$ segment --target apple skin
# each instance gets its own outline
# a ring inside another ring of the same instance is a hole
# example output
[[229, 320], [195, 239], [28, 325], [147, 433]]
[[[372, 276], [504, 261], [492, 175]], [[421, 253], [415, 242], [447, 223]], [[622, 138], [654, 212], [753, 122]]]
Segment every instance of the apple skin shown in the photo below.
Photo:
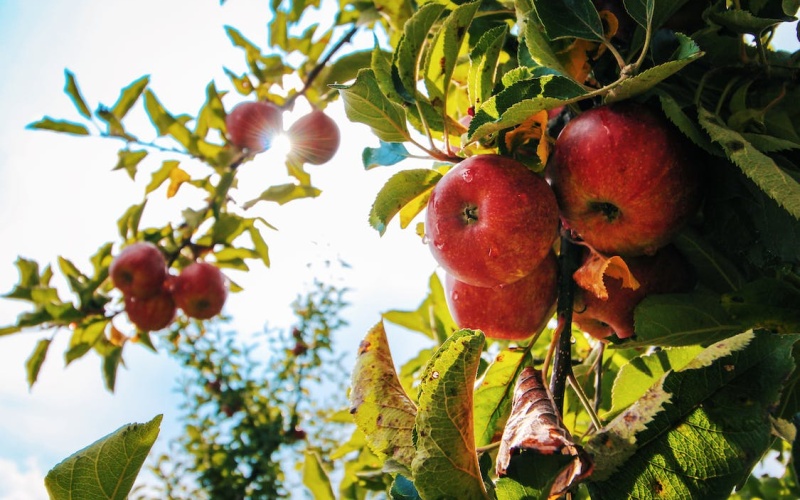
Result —
[[166, 261], [163, 254], [156, 245], [148, 242], [136, 242], [124, 248], [112, 262], [109, 268], [109, 274], [113, 283], [124, 295], [139, 298], [145, 298], [153, 296], [160, 292], [167, 277]]
[[529, 274], [550, 252], [558, 230], [558, 209], [554, 195], [546, 181], [515, 160], [497, 155], [479, 155], [465, 159], [444, 175], [433, 189], [427, 206], [425, 229], [432, 255], [445, 271], [458, 280], [474, 286], [490, 287], [514, 282]]
[[445, 278], [446, 296], [450, 311], [457, 325], [461, 328], [482, 330], [488, 338], [520, 341], [528, 338], [542, 330], [552, 316], [555, 310], [557, 295], [558, 268], [556, 256], [552, 251], [529, 275], [510, 284], [502, 285], [490, 288], [473, 286], [457, 280], [448, 273]]
[[336, 122], [321, 110], [315, 110], [301, 117], [290, 126], [287, 133], [291, 142], [291, 148], [288, 159], [303, 163], [307, 163], [315, 165], [321, 165], [331, 160], [338, 150], [340, 143], [340, 132]]
[[654, 256], [642, 256], [625, 259], [629, 269], [640, 285], [638, 289], [623, 288], [621, 279], [605, 276], [604, 280], [609, 296], [607, 300], [603, 300], [582, 289], [577, 290], [572, 322], [596, 339], [603, 339], [613, 334], [622, 339], [634, 336], [634, 312], [636, 307], [645, 297], [657, 294], [687, 292], [695, 286], [695, 276], [689, 264], [671, 244], [661, 249]]
[[171, 324], [175, 317], [177, 311], [175, 303], [172, 296], [168, 290], [163, 288], [156, 294], [146, 298], [139, 298], [132, 296], [125, 296], [125, 309], [128, 316], [129, 320], [141, 330], [146, 331], [156, 331], [164, 328]]
[[240, 148], [246, 149], [254, 153], [260, 153], [270, 148], [273, 138], [283, 132], [283, 111], [277, 106], [271, 103], [263, 101], [256, 101], [252, 102], [243, 102], [236, 105], [228, 114], [226, 118], [226, 128], [231, 143]]
[[209, 319], [220, 313], [227, 298], [227, 289], [225, 277], [217, 267], [207, 262], [195, 262], [183, 269], [179, 275], [170, 280], [170, 290], [177, 306], [189, 317], [199, 319]]
[[699, 166], [692, 159], [693, 150], [687, 140], [663, 118], [641, 104], [626, 102], [593, 108], [572, 119], [558, 136], [547, 169], [547, 176], [556, 194], [565, 226], [599, 252], [611, 255], [632, 256], [653, 253], [667, 244], [698, 208], [701, 199]]

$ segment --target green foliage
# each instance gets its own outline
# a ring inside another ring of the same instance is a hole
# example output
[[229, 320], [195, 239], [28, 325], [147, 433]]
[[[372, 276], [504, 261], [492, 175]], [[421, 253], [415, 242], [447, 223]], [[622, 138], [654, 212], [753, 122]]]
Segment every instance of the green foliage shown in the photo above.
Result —
[[123, 427], [74, 454], [55, 466], [46, 476], [45, 483], [49, 495], [53, 500], [71, 499], [76, 497], [121, 500], [127, 499], [136, 477], [158, 435], [162, 416], [158, 415], [152, 421], [142, 424], [130, 424]]

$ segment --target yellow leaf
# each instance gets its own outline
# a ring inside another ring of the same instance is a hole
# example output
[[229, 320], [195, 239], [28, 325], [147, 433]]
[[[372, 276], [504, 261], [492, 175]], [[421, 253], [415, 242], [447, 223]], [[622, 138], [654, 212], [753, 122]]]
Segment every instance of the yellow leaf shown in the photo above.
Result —
[[176, 167], [171, 170], [169, 175], [170, 183], [167, 192], [167, 198], [172, 198], [177, 194], [178, 190], [183, 183], [192, 179], [189, 174], [179, 167]]

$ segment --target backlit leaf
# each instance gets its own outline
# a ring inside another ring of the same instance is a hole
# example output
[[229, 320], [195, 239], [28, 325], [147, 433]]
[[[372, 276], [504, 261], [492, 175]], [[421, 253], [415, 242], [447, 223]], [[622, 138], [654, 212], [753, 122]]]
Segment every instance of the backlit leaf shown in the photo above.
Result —
[[165, 160], [157, 171], [153, 172], [150, 182], [145, 189], [145, 193], [148, 194], [156, 190], [169, 178], [172, 171], [181, 163], [176, 160]]
[[344, 102], [346, 115], [352, 121], [368, 125], [379, 139], [388, 142], [406, 142], [410, 136], [407, 128], [405, 111], [402, 107], [390, 101], [379, 87], [373, 71], [369, 69], [364, 69], [359, 72], [355, 83], [351, 85], [332, 85], [332, 88], [339, 90]]
[[80, 91], [75, 77], [73, 73], [65, 69], [65, 86], [64, 90], [70, 98], [78, 111], [84, 118], [91, 119], [91, 113]]
[[415, 169], [398, 172], [390, 178], [378, 193], [369, 215], [370, 225], [382, 235], [385, 233], [388, 224], [395, 215], [408, 204], [434, 187], [442, 175], [435, 170], [423, 169]]
[[308, 449], [305, 453], [305, 459], [303, 467], [303, 483], [311, 493], [315, 500], [335, 500], [330, 480], [323, 468], [319, 455], [314, 451]]
[[299, 185], [291, 184], [276, 185], [270, 187], [266, 190], [257, 198], [249, 201], [243, 204], [243, 208], [246, 210], [252, 207], [260, 201], [268, 201], [277, 203], [282, 205], [296, 199], [307, 198], [315, 198], [321, 194], [321, 190], [312, 186]]
[[448, 15], [435, 35], [430, 48], [426, 53], [426, 60], [423, 72], [425, 85], [431, 102], [438, 102], [437, 107], [442, 107], [447, 100], [451, 81], [461, 47], [473, 18], [481, 2], [474, 1], [469, 3], [465, 3], [457, 7]]
[[141, 95], [146, 87], [149, 83], [149, 76], [143, 76], [130, 84], [122, 90], [118, 99], [111, 109], [111, 111], [118, 120], [122, 120]]
[[422, 333], [433, 339], [443, 341], [455, 331], [457, 327], [449, 311], [446, 301], [445, 290], [437, 274], [433, 272], [429, 279], [429, 288], [428, 295], [416, 310], [410, 311], [391, 310], [381, 314], [384, 319], [413, 331]]
[[27, 128], [32, 129], [48, 130], [57, 132], [61, 132], [76, 135], [89, 135], [89, 131], [84, 125], [64, 120], [56, 120], [46, 117], [41, 120], [28, 125]]
[[119, 500], [127, 499], [138, 473], [158, 434], [162, 416], [158, 415], [152, 421], [142, 424], [130, 424], [123, 427], [69, 457], [50, 470], [45, 478], [45, 485], [52, 500], [71, 500], [77, 498], [89, 498]]
[[412, 436], [417, 409], [402, 387], [397, 376], [382, 321], [369, 331], [359, 346], [358, 357], [352, 375], [350, 399], [350, 411], [358, 427], [365, 435], [370, 448], [383, 459], [388, 459], [409, 470], [415, 453]]
[[468, 91], [471, 105], [474, 109], [478, 109], [484, 101], [490, 97], [495, 83], [497, 65], [500, 54], [508, 32], [508, 26], [502, 25], [490, 30], [483, 34], [470, 53], [470, 67], [468, 79]]
[[171, 169], [169, 173], [169, 178], [170, 182], [167, 191], [167, 198], [171, 198], [175, 196], [182, 184], [191, 180], [191, 176], [185, 171], [179, 167], [175, 166], [177, 167]]
[[413, 102], [416, 94], [420, 56], [423, 47], [433, 26], [444, 10], [444, 5], [433, 3], [429, 3], [420, 7], [404, 26], [402, 36], [394, 53], [394, 58], [392, 62], [392, 74], [396, 90], [406, 101]]
[[26, 362], [27, 381], [30, 388], [36, 382], [41, 367], [45, 359], [49, 347], [51, 343], [51, 339], [45, 338], [39, 340], [36, 345], [33, 352]]
[[479, 467], [475, 446], [472, 410], [473, 404], [473, 386], [484, 343], [483, 333], [467, 330], [462, 330], [452, 335], [437, 351], [429, 362], [421, 379], [415, 429], [415, 441], [416, 451], [411, 467], [416, 488], [422, 498], [450, 498], [467, 499], [488, 498]]
[[512, 348], [501, 351], [490, 365], [482, 377], [474, 395], [474, 418], [476, 446], [483, 447], [499, 440], [511, 409], [515, 382], [524, 366], [531, 361], [525, 350]]
[[144, 150], [132, 151], [127, 149], [118, 150], [118, 161], [113, 170], [125, 170], [131, 179], [135, 179], [138, 164], [147, 156], [148, 152]]

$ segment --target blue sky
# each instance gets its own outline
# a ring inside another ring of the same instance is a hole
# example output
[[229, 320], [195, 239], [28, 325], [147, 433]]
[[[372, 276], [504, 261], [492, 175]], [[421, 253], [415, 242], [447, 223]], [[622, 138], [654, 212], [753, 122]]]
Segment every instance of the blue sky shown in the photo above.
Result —
[[[73, 72], [90, 107], [115, 102], [120, 89], [144, 74], [151, 75], [151, 86], [169, 111], [195, 113], [203, 102], [205, 85], [213, 79], [221, 89], [232, 89], [221, 68], [244, 71], [242, 53], [230, 45], [222, 26], [231, 24], [256, 43], [265, 46], [267, 12], [264, 0], [232, 0], [222, 8], [216, 0], [37, 1], [5, 0], [0, 2], [0, 100], [4, 115], [0, 129], [0, 292], [9, 291], [18, 278], [13, 262], [19, 255], [52, 264], [60, 254], [82, 267], [100, 244], [117, 239], [116, 220], [127, 207], [140, 201], [149, 174], [143, 172], [134, 184], [123, 172], [111, 172], [120, 143], [24, 129], [27, 124], [44, 116], [80, 120], [63, 89], [65, 68]], [[393, 308], [415, 309], [423, 297], [435, 263], [417, 236], [394, 225], [382, 239], [367, 224], [367, 215], [375, 194], [393, 170], [363, 172], [360, 160], [361, 149], [377, 144], [364, 127], [347, 123], [339, 103], [328, 109], [342, 126], [344, 141], [339, 153], [331, 163], [310, 169], [315, 183], [324, 191], [319, 199], [257, 209], [280, 231], [264, 233], [271, 250], [272, 268], [230, 276], [247, 290], [230, 298], [225, 310], [234, 317], [234, 326], [246, 333], [260, 331], [266, 324], [284, 328], [292, 321], [289, 305], [311, 276], [305, 264], [339, 256], [354, 266], [344, 277], [352, 291], [346, 316], [352, 325], [337, 338], [338, 347], [352, 357], [364, 332], [379, 319], [380, 312]], [[0, 500], [46, 498], [42, 475], [63, 458], [126, 423], [147, 421], [160, 412], [166, 414], [157, 447], [164, 447], [180, 430], [177, 414], [178, 396], [174, 393], [177, 368], [164, 353], [158, 356], [133, 345], [126, 348], [127, 369], [120, 369], [115, 395], [104, 391], [96, 358], [90, 355], [64, 369], [63, 354], [69, 332], [58, 332], [37, 384], [28, 392], [23, 365], [38, 339], [54, 332], [31, 332], [0, 338]], [[289, 182], [284, 169], [265, 154], [242, 170], [243, 199], [256, 196], [268, 185]], [[389, 331], [399, 361], [426, 342], [414, 333]], [[178, 218], [181, 205], [152, 201], [151, 223]], [[0, 299], [0, 325], [10, 324], [25, 305]], [[130, 127], [141, 132], [151, 128], [141, 109], [132, 112]], [[302, 102], [295, 115], [285, 117], [288, 125], [305, 110]], [[241, 98], [232, 94], [226, 104]]]

